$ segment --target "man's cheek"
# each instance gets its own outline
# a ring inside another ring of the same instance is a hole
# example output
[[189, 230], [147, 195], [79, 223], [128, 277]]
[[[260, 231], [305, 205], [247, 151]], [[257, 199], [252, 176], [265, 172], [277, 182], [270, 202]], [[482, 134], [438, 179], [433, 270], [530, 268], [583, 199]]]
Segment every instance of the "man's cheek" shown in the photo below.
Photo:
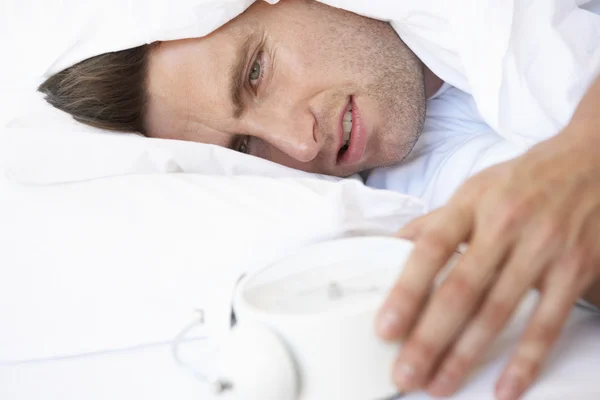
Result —
[[253, 138], [251, 150], [251, 154], [257, 157], [274, 162], [278, 164], [298, 169], [298, 166], [303, 164], [281, 151], [276, 147], [265, 141], [259, 138]]
[[317, 172], [322, 173], [325, 171], [316, 171], [316, 165], [314, 161], [307, 163], [301, 162], [272, 146], [268, 146], [270, 147], [264, 151], [260, 157], [281, 165], [291, 168], [307, 172]]

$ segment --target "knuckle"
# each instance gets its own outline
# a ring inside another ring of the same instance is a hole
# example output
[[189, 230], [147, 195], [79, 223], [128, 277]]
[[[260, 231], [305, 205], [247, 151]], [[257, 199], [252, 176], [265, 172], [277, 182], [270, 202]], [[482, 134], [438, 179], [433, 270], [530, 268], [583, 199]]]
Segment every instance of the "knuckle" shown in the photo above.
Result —
[[437, 260], [442, 259], [448, 253], [453, 251], [446, 238], [442, 234], [437, 231], [429, 231], [419, 240], [415, 247], [415, 252], [424, 258]]
[[479, 289], [473, 281], [467, 278], [465, 274], [461, 273], [455, 273], [443, 282], [439, 290], [439, 294], [440, 300], [444, 308], [458, 310], [467, 308], [469, 304], [474, 302], [479, 296]]
[[405, 316], [411, 314], [412, 310], [416, 310], [421, 304], [423, 296], [415, 290], [402, 283], [397, 283], [389, 295], [388, 303], [391, 303], [391, 305], [399, 316]]
[[588, 273], [592, 264], [592, 258], [590, 249], [586, 246], [582, 245], [576, 245], [571, 249], [567, 252], [564, 260], [563, 267], [567, 269], [570, 275], [577, 277], [585, 277]]
[[466, 182], [461, 186], [461, 189], [470, 193], [468, 194], [479, 196], [489, 191], [503, 174], [502, 168], [497, 165], [486, 169], [478, 173], [473, 176]]
[[507, 234], [512, 231], [521, 224], [525, 217], [531, 213], [533, 206], [531, 198], [514, 195], [506, 195], [500, 199], [497, 208], [497, 224], [496, 229], [499, 235]]
[[554, 248], [564, 242], [565, 233], [564, 224], [558, 217], [548, 217], [535, 228], [532, 236], [533, 244], [536, 254], [542, 252], [547, 251], [548, 248]]
[[467, 375], [474, 364], [476, 360], [471, 356], [463, 354], [454, 353], [447, 360], [444, 364], [441, 371], [447, 377], [452, 380], [462, 380], [463, 377]]
[[461, 204], [464, 202], [470, 201], [470, 199], [478, 197], [478, 196], [484, 189], [486, 181], [481, 175], [476, 175], [473, 177], [458, 188], [455, 194], [450, 201]]
[[421, 370], [427, 369], [427, 366], [434, 361], [439, 353], [439, 346], [431, 342], [416, 334], [409, 341], [403, 348], [402, 353], [410, 360]]
[[417, 218], [409, 222], [400, 229], [396, 234], [397, 237], [412, 236], [416, 234], [422, 230], [427, 224], [431, 215], [432, 214], [428, 214]]
[[500, 332], [501, 331], [513, 312], [513, 308], [507, 303], [501, 300], [494, 299], [485, 305], [478, 317], [477, 323], [480, 324], [481, 329], [488, 335], [492, 335]]
[[543, 353], [544, 349], [549, 347], [558, 337], [560, 332], [559, 325], [556, 321], [550, 320], [540, 320], [530, 326], [530, 331], [526, 335], [523, 346], [523, 349], [527, 351], [534, 359], [538, 354]]

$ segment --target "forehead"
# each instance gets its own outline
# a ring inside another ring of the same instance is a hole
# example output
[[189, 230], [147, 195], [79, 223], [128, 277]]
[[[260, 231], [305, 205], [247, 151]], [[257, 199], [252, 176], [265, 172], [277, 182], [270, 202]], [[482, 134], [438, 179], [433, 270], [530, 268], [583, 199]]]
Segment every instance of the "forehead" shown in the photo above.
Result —
[[147, 83], [148, 101], [148, 110], [146, 120], [150, 136], [168, 137], [172, 135], [179, 139], [192, 140], [200, 139], [183, 136], [214, 130], [227, 130], [233, 114], [233, 106], [230, 101], [229, 90], [230, 71], [236, 61], [240, 47], [251, 33], [249, 27], [233, 22], [203, 38], [181, 40], [157, 44], [150, 52]]

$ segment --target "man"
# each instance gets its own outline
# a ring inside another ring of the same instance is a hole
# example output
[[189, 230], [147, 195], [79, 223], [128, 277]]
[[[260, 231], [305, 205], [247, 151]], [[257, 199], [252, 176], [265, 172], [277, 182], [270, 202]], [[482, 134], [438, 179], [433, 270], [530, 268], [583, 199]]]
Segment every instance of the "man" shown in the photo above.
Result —
[[[417, 139], [425, 117], [425, 98], [435, 93], [442, 83], [400, 41], [390, 25], [314, 3], [288, 2], [273, 6], [259, 2], [238, 18], [205, 38], [155, 44], [134, 50], [99, 57], [52, 78], [41, 87], [49, 93], [48, 100], [83, 121], [111, 129], [142, 131], [146, 136], [196, 141], [221, 145], [302, 170], [340, 176], [348, 176], [360, 171], [398, 162], [407, 155]], [[344, 146], [348, 138], [360, 146]], [[147, 81], [144, 87], [143, 68], [147, 68]], [[354, 117], [353, 125], [342, 123]], [[344, 126], [355, 130], [352, 136]], [[353, 113], [346, 112], [353, 105]]]
[[[419, 138], [425, 121], [427, 99], [438, 96], [444, 83], [414, 55], [387, 23], [376, 21], [310, 1], [286, 0], [272, 7], [257, 1], [243, 14], [205, 38], [159, 43], [91, 58], [50, 78], [40, 87], [51, 104], [66, 111], [82, 122], [113, 130], [138, 131], [148, 136], [212, 143], [307, 171], [343, 176], [403, 162]], [[581, 102], [570, 124], [559, 135], [535, 146], [523, 156], [488, 169], [467, 182], [445, 206], [407, 226], [399, 235], [415, 241], [415, 249], [403, 274], [379, 315], [377, 328], [382, 337], [393, 340], [404, 336], [404, 346], [394, 370], [394, 380], [402, 391], [423, 388], [435, 395], [450, 395], [456, 391], [485, 348], [496, 337], [529, 288], [539, 288], [541, 299], [517, 352], [498, 382], [497, 395], [502, 399], [518, 399], [535, 378], [574, 302], [581, 297], [600, 305], [600, 248], [595, 238], [600, 232], [600, 166], [593, 147], [600, 138], [597, 128], [600, 82], [596, 82]], [[426, 300], [436, 273], [462, 242], [469, 244], [469, 249], [445, 282]]]

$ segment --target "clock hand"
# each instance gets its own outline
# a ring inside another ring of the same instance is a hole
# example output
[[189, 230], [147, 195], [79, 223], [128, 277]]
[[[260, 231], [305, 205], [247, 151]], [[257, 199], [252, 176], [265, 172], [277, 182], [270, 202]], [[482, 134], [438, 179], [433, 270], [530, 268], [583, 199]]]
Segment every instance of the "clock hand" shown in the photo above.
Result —
[[303, 296], [325, 291], [326, 291], [327, 297], [331, 300], [338, 299], [350, 294], [371, 293], [380, 291], [384, 288], [374, 285], [365, 287], [358, 287], [344, 286], [338, 282], [332, 280], [325, 288], [321, 287], [317, 288], [313, 288], [297, 292], [296, 291], [296, 296]]

